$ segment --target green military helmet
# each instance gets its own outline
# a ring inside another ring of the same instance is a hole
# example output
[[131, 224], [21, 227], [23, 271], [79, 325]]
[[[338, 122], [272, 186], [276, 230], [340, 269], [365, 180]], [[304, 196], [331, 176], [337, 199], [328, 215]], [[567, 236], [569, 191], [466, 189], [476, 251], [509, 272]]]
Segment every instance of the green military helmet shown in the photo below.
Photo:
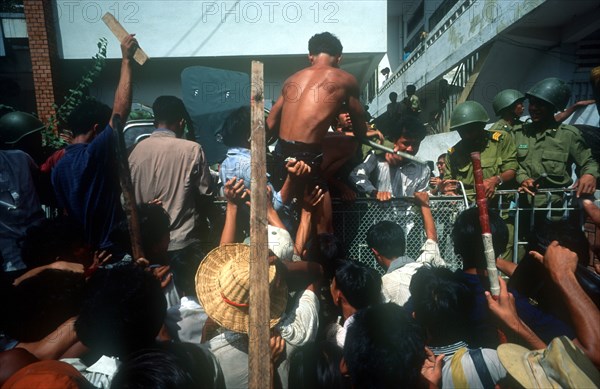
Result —
[[468, 124], [477, 122], [485, 124], [489, 121], [489, 117], [484, 107], [480, 104], [474, 101], [465, 101], [455, 107], [452, 113], [450, 123], [450, 129], [454, 129]]
[[547, 78], [537, 83], [526, 93], [527, 97], [531, 96], [542, 100], [554, 106], [555, 110], [564, 110], [571, 96], [571, 90], [565, 82], [557, 78]]
[[14, 145], [27, 135], [42, 130], [45, 126], [38, 118], [28, 113], [16, 111], [17, 112], [11, 112], [4, 115], [0, 118], [0, 144], [9, 145]]
[[496, 115], [500, 117], [501, 111], [511, 106], [521, 100], [525, 100], [525, 95], [519, 91], [514, 89], [505, 89], [500, 92], [494, 97], [493, 102], [493, 108]]

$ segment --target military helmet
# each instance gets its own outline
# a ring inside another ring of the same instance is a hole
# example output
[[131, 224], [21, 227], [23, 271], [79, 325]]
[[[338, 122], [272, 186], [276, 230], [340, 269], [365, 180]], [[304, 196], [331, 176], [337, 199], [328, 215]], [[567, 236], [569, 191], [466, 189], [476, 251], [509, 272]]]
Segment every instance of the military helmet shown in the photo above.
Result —
[[526, 93], [527, 97], [534, 97], [553, 105], [556, 110], [564, 110], [571, 96], [571, 90], [565, 82], [557, 78], [547, 78], [537, 83]]
[[493, 108], [496, 115], [500, 115], [501, 111], [511, 106], [521, 100], [525, 100], [525, 95], [519, 91], [514, 89], [505, 89], [500, 92], [494, 97], [493, 102]]
[[11, 145], [15, 144], [27, 135], [42, 130], [45, 126], [38, 118], [28, 113], [16, 111], [17, 112], [11, 112], [4, 115], [0, 118], [0, 144]]
[[454, 129], [461, 126], [477, 122], [485, 124], [489, 121], [489, 117], [484, 107], [480, 104], [474, 101], [465, 101], [455, 107], [452, 113], [450, 123], [450, 129]]

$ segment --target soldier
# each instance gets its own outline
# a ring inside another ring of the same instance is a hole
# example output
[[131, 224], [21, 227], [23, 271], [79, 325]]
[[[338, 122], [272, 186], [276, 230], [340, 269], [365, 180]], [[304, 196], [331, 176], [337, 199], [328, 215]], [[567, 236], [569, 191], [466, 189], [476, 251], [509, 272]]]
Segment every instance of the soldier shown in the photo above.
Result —
[[[495, 195], [497, 187], [514, 180], [518, 165], [516, 159], [516, 150], [513, 139], [510, 133], [502, 131], [485, 131], [485, 125], [489, 119], [486, 111], [478, 102], [467, 101], [455, 107], [451, 117], [450, 129], [458, 131], [462, 140], [449, 150], [446, 159], [445, 177], [441, 185], [443, 194], [452, 194], [456, 180], [463, 182], [468, 201], [473, 202], [475, 198], [474, 174], [470, 154], [476, 151], [481, 152], [481, 160], [484, 182], [485, 193], [491, 208], [498, 208], [499, 196]], [[500, 215], [506, 222], [509, 229], [509, 239], [503, 258], [512, 258], [514, 223], [509, 218], [508, 212], [504, 211]], [[504, 209], [508, 206], [509, 201], [505, 201], [501, 204]]]
[[486, 197], [490, 199], [494, 198], [496, 188], [506, 182], [514, 179], [518, 165], [516, 159], [516, 149], [511, 135], [503, 131], [486, 131], [485, 126], [489, 118], [484, 108], [479, 103], [472, 101], [467, 101], [456, 106], [451, 117], [451, 130], [457, 130], [462, 138], [454, 147], [450, 148], [446, 157], [446, 164], [444, 180], [442, 187], [443, 194], [451, 194], [456, 189], [454, 184], [457, 180], [462, 182], [470, 201], [474, 200], [474, 178], [470, 152], [480, 151], [481, 159]]
[[[529, 104], [529, 111], [532, 122], [517, 126], [513, 129], [517, 148], [517, 158], [519, 166], [516, 178], [521, 190], [533, 196], [538, 188], [565, 188], [573, 184], [572, 177], [572, 163], [576, 165], [579, 178], [572, 187], [576, 190], [576, 196], [592, 194], [596, 188], [596, 183], [599, 173], [599, 166], [592, 157], [591, 150], [585, 143], [579, 130], [573, 126], [558, 123], [555, 119], [554, 112], [564, 110], [571, 95], [571, 91], [564, 81], [557, 78], [548, 78], [537, 83], [526, 94]], [[539, 207], [546, 204], [546, 196], [536, 196], [534, 204]], [[552, 201], [553, 205], [561, 202], [555, 195]]]
[[501, 130], [509, 133], [515, 125], [523, 124], [520, 119], [524, 111], [523, 101], [525, 100], [525, 95], [518, 90], [510, 89], [505, 89], [497, 94], [494, 98], [493, 103], [493, 108], [496, 115], [501, 118], [488, 130], [491, 131], [496, 131]]

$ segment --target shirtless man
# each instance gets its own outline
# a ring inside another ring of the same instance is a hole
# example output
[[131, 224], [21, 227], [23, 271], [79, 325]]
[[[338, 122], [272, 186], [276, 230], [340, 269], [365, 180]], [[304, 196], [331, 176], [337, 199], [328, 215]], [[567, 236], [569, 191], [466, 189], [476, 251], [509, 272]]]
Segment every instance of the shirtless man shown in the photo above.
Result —
[[[359, 100], [359, 85], [353, 76], [339, 68], [342, 51], [342, 45], [338, 38], [327, 32], [313, 36], [309, 41], [309, 59], [311, 66], [294, 74], [285, 81], [281, 95], [273, 107], [267, 119], [267, 125], [270, 131], [279, 131], [279, 140], [274, 154], [277, 171], [285, 165], [285, 159], [290, 157], [302, 160], [311, 166], [312, 173], [312, 185], [318, 185], [326, 191], [327, 187], [321, 173], [322, 151], [322, 142], [333, 120], [340, 111], [342, 104], [346, 103], [353, 124], [353, 130], [356, 136], [363, 138], [367, 130], [362, 106]], [[323, 203], [330, 203], [329, 193]], [[285, 177], [283, 169], [280, 177]]]

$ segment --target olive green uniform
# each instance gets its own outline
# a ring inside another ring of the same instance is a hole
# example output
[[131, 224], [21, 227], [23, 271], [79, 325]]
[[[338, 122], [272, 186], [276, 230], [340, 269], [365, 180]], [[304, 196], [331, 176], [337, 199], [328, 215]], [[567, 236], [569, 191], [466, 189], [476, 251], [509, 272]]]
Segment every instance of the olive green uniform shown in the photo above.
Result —
[[515, 124], [511, 124], [507, 121], [505, 119], [501, 119], [494, 124], [487, 130], [492, 132], [496, 131], [500, 131], [511, 132], [514, 127], [518, 125], [522, 125], [523, 124], [520, 120]]
[[[481, 152], [481, 162], [484, 179], [497, 176], [506, 171], [511, 169], [516, 171], [518, 167], [516, 156], [516, 148], [512, 137], [509, 133], [502, 131], [485, 131], [486, 140], [486, 144], [484, 148]], [[474, 177], [472, 163], [470, 155], [471, 151], [466, 149], [462, 140], [449, 150], [446, 159], [446, 171], [445, 179], [454, 179], [462, 182], [469, 200], [474, 202], [475, 196]]]
[[579, 176], [586, 174], [592, 174], [597, 180], [599, 175], [599, 168], [597, 162], [593, 159], [590, 148], [586, 144], [579, 130], [573, 126], [557, 123], [552, 127], [540, 132], [536, 132], [532, 124], [528, 123], [514, 128], [514, 134], [517, 150], [517, 158], [519, 165], [516, 178], [519, 185], [528, 178], [537, 179], [544, 173], [548, 175], [540, 185], [541, 188], [566, 188], [573, 183], [571, 176], [572, 172], [571, 167], [574, 162], [577, 167]]

